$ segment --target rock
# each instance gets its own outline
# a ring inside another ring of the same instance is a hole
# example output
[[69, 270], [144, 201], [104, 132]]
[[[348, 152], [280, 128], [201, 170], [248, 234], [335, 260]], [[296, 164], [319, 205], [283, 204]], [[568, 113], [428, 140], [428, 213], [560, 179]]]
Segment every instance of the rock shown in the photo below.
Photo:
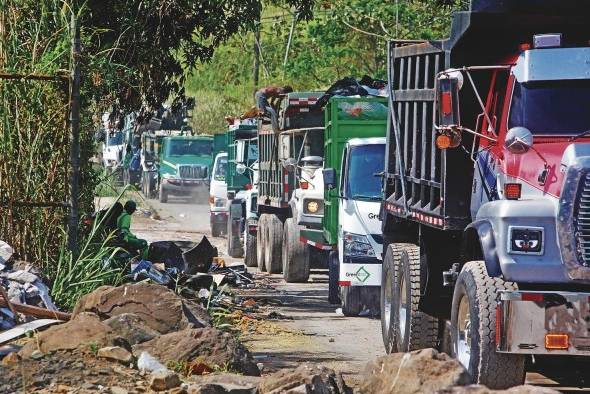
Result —
[[34, 350], [30, 355], [30, 358], [35, 360], [39, 360], [45, 357], [45, 354], [38, 350]]
[[117, 386], [114, 386], [110, 388], [110, 393], [113, 394], [128, 394], [128, 390], [125, 389]]
[[10, 259], [14, 253], [13, 249], [10, 245], [3, 241], [0, 241], [0, 264], [2, 267], [0, 270], [3, 270], [5, 265]]
[[142, 352], [146, 351], [163, 363], [183, 361], [191, 362], [197, 359], [201, 362], [210, 366], [226, 366], [232, 370], [248, 375], [258, 376], [260, 373], [248, 350], [231, 335], [214, 328], [198, 328], [196, 329], [188, 329], [159, 336], [147, 342], [133, 346], [133, 352], [136, 356]]
[[359, 390], [360, 393], [392, 392], [401, 393], [413, 393], [436, 392], [456, 386], [462, 386], [470, 383], [469, 375], [463, 366], [456, 360], [444, 353], [440, 353], [433, 349], [425, 349], [408, 353], [396, 353], [380, 357], [366, 365], [364, 378]]
[[191, 376], [191, 381], [188, 385], [187, 390], [189, 394], [258, 394], [258, 386], [261, 381], [261, 377], [247, 376], [227, 373], [229, 374], [214, 374], [199, 376]]
[[132, 313], [123, 313], [103, 321], [103, 323], [107, 325], [121, 337], [125, 339], [129, 345], [133, 345], [145, 342], [154, 338], [160, 333], [145, 324], [147, 323], [136, 314]]
[[309, 363], [305, 363], [294, 369], [287, 369], [281, 370], [264, 378], [259, 388], [261, 394], [277, 394], [286, 392], [293, 393], [325, 393], [335, 394], [352, 393], [352, 389], [347, 386], [341, 376], [331, 369], [323, 366], [317, 366]]
[[37, 334], [35, 339], [29, 340], [18, 354], [25, 358], [29, 358], [34, 351], [38, 350], [46, 354], [58, 350], [71, 350], [83, 347], [86, 351], [90, 346], [98, 348], [114, 345], [116, 337], [109, 326], [101, 322], [98, 316], [92, 313], [80, 313], [69, 321], [59, 325], [55, 325]]
[[162, 391], [172, 389], [182, 385], [178, 374], [168, 370], [159, 370], [153, 372], [150, 376], [150, 388], [155, 391]]
[[126, 365], [132, 364], [133, 360], [133, 355], [127, 350], [121, 347], [117, 346], [111, 346], [105, 347], [99, 349], [96, 356], [103, 358], [113, 361], [116, 361]]
[[125, 285], [117, 287], [103, 286], [91, 293], [81, 298], [74, 310], [73, 317], [83, 312], [92, 312], [105, 319], [127, 313], [133, 313], [143, 320], [147, 326], [160, 333], [164, 334], [188, 328], [210, 326], [210, 318], [203, 307], [192, 301], [183, 299], [172, 291], [163, 286], [155, 284], [138, 283]]
[[27, 271], [21, 270], [19, 271], [11, 272], [3, 276], [9, 280], [14, 281], [21, 283], [32, 283], [38, 280], [38, 277], [34, 274]]
[[151, 372], [159, 370], [163, 370], [168, 369], [156, 359], [147, 352], [143, 351], [138, 358], [137, 365], [138, 369], [143, 372]]
[[470, 385], [455, 387], [439, 392], [442, 394], [557, 394], [560, 392], [549, 388], [527, 385], [516, 386], [506, 390], [492, 390], [482, 385]]

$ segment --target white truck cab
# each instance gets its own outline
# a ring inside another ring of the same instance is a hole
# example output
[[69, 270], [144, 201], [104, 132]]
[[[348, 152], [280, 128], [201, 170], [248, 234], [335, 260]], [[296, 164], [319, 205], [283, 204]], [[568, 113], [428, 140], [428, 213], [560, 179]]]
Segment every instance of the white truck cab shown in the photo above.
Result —
[[299, 188], [295, 189], [292, 199], [295, 205], [296, 223], [301, 226], [320, 229], [322, 225], [322, 220], [324, 208], [324, 190], [322, 169], [323, 167], [323, 158], [318, 156], [307, 156], [301, 159], [301, 169], [299, 183]]
[[[378, 302], [380, 293], [383, 240], [379, 214], [381, 202], [381, 179], [379, 175], [384, 168], [386, 138], [355, 138], [349, 140], [344, 148], [340, 181], [340, 191], [338, 218], [338, 239], [337, 250], [339, 269], [339, 284], [343, 307], [352, 310], [375, 309], [371, 306]], [[363, 287], [368, 288], [361, 291]]]
[[227, 197], [227, 188], [226, 177], [228, 154], [225, 152], [221, 152], [216, 156], [214, 161], [210, 183], [209, 197], [210, 213], [210, 222], [212, 234], [215, 238], [227, 231], [228, 210]]

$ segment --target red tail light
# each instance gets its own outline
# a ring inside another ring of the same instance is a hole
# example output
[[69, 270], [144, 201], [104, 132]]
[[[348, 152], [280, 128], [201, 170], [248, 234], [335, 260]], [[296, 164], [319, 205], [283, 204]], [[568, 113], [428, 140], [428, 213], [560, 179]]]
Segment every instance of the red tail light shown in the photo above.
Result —
[[441, 95], [441, 110], [445, 116], [451, 115], [452, 111], [452, 101], [451, 92], [446, 91], [448, 92], [442, 92]]
[[521, 195], [521, 191], [522, 185], [517, 183], [506, 183], [504, 186], [504, 190], [505, 198], [509, 200], [516, 200], [520, 199]]

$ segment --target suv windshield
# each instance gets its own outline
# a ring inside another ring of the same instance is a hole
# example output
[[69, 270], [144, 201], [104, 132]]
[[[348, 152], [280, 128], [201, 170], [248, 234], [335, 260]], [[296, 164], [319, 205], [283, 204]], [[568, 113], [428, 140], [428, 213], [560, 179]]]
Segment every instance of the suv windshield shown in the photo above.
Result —
[[213, 142], [209, 140], [196, 140], [176, 139], [172, 139], [168, 145], [166, 152], [167, 156], [174, 156], [193, 155], [200, 156], [211, 155]]
[[224, 181], [226, 177], [227, 163], [227, 156], [223, 156], [218, 158], [216, 163], [214, 175], [214, 179], [220, 181]]
[[382, 172], [384, 168], [385, 144], [376, 144], [374, 145], [364, 145], [351, 147], [348, 164], [348, 172], [346, 188], [346, 196], [353, 199], [366, 200], [381, 200], [381, 178], [375, 174]]
[[538, 135], [577, 134], [590, 129], [590, 81], [586, 80], [568, 81], [542, 81], [523, 83], [515, 82], [508, 128], [520, 126], [526, 127], [534, 134]]
[[119, 145], [123, 144], [123, 133], [121, 132], [107, 132], [109, 133], [108, 138], [108, 146], [112, 146]]

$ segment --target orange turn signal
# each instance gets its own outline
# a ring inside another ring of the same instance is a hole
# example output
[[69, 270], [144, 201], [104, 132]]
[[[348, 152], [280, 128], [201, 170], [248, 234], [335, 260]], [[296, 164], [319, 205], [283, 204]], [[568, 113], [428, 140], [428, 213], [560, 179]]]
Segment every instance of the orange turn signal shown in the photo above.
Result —
[[569, 338], [568, 334], [545, 334], [545, 348], [549, 350], [564, 350], [569, 348]]
[[521, 191], [522, 185], [518, 183], [505, 183], [504, 188], [504, 190], [505, 198], [509, 200], [518, 200], [521, 196]]
[[441, 149], [441, 150], [449, 148], [451, 145], [452, 140], [450, 136], [445, 134], [442, 134], [436, 137], [436, 144], [437, 148]]
[[214, 196], [210, 195], [209, 198], [209, 204], [213, 205], [214, 203]]
[[301, 180], [300, 183], [300, 188], [306, 190], [308, 189], [309, 185], [310, 184], [306, 181]]

